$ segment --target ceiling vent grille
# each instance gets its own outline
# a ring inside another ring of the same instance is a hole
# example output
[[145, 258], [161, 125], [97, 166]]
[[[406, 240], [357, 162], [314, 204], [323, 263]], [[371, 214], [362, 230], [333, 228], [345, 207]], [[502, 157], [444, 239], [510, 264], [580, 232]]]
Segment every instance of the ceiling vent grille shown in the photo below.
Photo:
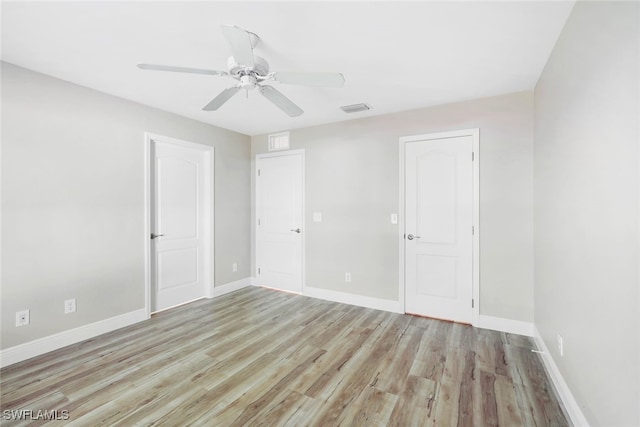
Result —
[[344, 106], [339, 107], [346, 113], [352, 113], [366, 111], [371, 109], [371, 108], [368, 104], [364, 103], [358, 103], [360, 104], [356, 104]]

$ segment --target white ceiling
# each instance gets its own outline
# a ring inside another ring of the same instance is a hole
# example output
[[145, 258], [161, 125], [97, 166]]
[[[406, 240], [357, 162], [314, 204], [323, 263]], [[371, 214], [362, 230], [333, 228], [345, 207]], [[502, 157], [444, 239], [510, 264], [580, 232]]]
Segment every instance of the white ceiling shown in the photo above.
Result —
[[[2, 60], [81, 85], [249, 135], [254, 135], [418, 108], [475, 98], [533, 89], [573, 5], [574, 1], [460, 2], [181, 2], [147, 1], [109, 2], [4, 2], [2, 6]], [[301, 116], [291, 119], [255, 92], [250, 92], [248, 99], [241, 92], [217, 111], [207, 112], [201, 110], [217, 93], [236, 82], [230, 78], [138, 70], [135, 65], [141, 62], [225, 70], [230, 50], [220, 30], [220, 24], [236, 25], [258, 34], [261, 40], [254, 52], [268, 61], [272, 71], [341, 71], [347, 80], [344, 88], [324, 88], [277, 85], [278, 89], [306, 112]], [[365, 101], [373, 107], [372, 111], [347, 115], [338, 107]]]

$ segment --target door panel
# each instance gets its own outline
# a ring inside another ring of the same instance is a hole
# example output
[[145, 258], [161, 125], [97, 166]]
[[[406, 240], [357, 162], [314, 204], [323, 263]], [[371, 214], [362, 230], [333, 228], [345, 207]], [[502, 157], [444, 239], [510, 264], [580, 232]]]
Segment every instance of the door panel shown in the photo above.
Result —
[[449, 257], [429, 255], [416, 255], [417, 278], [416, 289], [418, 295], [429, 297], [430, 296], [445, 298], [456, 298], [456, 282], [457, 260], [453, 257]]
[[256, 179], [257, 234], [256, 239], [256, 266], [258, 270], [258, 284], [293, 292], [302, 292], [302, 241], [303, 199], [302, 174], [303, 156], [300, 152], [260, 158], [256, 160], [258, 172]]
[[158, 289], [161, 291], [176, 287], [189, 285], [198, 282], [199, 278], [198, 275], [199, 264], [198, 260], [199, 256], [197, 248], [188, 248], [179, 250], [165, 251], [158, 253]]
[[473, 220], [473, 195], [472, 136], [410, 142], [405, 145], [405, 199], [406, 203], [405, 276], [406, 298], [406, 312], [470, 323], [472, 319], [472, 268], [473, 246], [472, 228]]
[[298, 159], [288, 156], [287, 157], [275, 158], [261, 161], [261, 174], [260, 179], [265, 192], [263, 202], [264, 213], [261, 217], [263, 222], [265, 231], [272, 233], [276, 233], [280, 231], [289, 231], [286, 227], [290, 227], [299, 221], [299, 210], [296, 205], [299, 199], [296, 182], [299, 172], [297, 164], [292, 162]]
[[417, 164], [416, 171], [418, 175], [416, 182], [417, 188], [417, 210], [420, 214], [417, 219], [416, 233], [421, 236], [423, 242], [450, 244], [455, 243], [456, 233], [456, 201], [457, 197], [456, 186], [456, 157], [444, 152], [434, 151], [422, 154], [417, 157]]
[[154, 141], [154, 208], [153, 233], [161, 236], [152, 240], [152, 249], [155, 257], [154, 268], [154, 285], [152, 291], [152, 303], [153, 311], [157, 311], [205, 296], [205, 228], [206, 214], [205, 203], [207, 199], [205, 193], [205, 152], [168, 143]]
[[197, 238], [198, 230], [198, 176], [199, 172], [197, 163], [181, 158], [165, 156], [167, 157], [157, 157], [159, 186], [159, 197], [158, 224], [166, 236], [165, 240], [174, 239]]

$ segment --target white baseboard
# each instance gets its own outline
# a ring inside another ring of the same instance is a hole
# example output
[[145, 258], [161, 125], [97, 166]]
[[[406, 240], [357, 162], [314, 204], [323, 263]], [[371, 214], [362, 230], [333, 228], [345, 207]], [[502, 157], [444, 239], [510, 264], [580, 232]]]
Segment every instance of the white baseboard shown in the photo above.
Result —
[[232, 282], [231, 282], [218, 286], [213, 287], [213, 298], [227, 294], [252, 285], [252, 277], [248, 277]]
[[478, 324], [474, 325], [476, 327], [526, 336], [533, 337], [534, 335], [534, 327], [533, 323], [508, 319], [483, 315], [479, 315]]
[[127, 313], [58, 333], [9, 348], [0, 351], [0, 367], [4, 367], [81, 341], [127, 326], [140, 322], [149, 318], [146, 308]]
[[555, 387], [558, 394], [566, 409], [570, 419], [574, 426], [585, 427], [589, 427], [589, 423], [583, 413], [580, 407], [554, 361], [538, 329], [534, 325], [534, 338], [539, 349], [544, 352], [541, 355], [545, 368]]
[[402, 313], [404, 312], [399, 301], [388, 300], [336, 291], [322, 289], [306, 286], [303, 291], [304, 296], [352, 305], [369, 308], [398, 313]]

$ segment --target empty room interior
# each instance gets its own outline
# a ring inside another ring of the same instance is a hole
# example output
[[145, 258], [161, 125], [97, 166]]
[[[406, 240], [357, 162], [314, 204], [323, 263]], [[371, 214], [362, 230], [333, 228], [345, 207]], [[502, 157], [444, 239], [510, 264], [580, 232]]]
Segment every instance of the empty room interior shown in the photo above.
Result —
[[555, 1], [277, 2], [273, 1], [1, 2], [1, 259], [0, 423], [4, 425], [225, 425], [640, 426], [640, 1]]

